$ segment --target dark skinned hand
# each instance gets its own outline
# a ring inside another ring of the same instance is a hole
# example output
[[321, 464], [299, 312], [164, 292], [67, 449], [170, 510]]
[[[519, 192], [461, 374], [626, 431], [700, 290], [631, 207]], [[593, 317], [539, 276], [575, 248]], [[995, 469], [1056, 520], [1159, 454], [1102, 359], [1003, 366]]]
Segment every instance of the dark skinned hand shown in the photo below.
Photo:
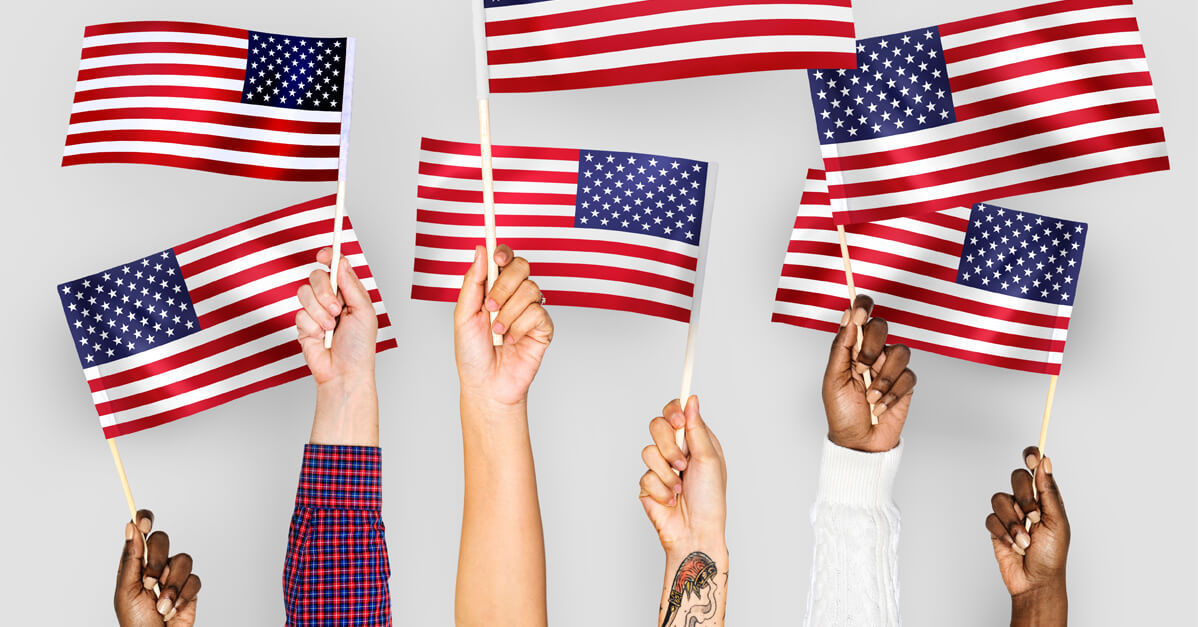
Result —
[[[200, 580], [192, 571], [192, 558], [184, 552], [169, 557], [169, 538], [166, 533], [159, 531], [151, 533], [154, 517], [148, 509], [137, 512], [138, 524], [126, 523], [125, 541], [120, 560], [114, 595], [114, 607], [120, 627], [193, 627], [196, 615], [196, 597], [201, 586]], [[159, 585], [160, 594], [155, 595], [154, 586]]]

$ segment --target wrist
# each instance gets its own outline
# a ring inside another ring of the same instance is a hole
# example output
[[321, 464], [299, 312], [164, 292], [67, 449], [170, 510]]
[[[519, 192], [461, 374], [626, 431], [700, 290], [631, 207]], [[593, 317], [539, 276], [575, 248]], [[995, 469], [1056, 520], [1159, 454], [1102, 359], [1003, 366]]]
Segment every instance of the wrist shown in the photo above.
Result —
[[523, 418], [527, 416], [527, 395], [521, 395], [517, 400], [505, 400], [497, 399], [495, 394], [490, 391], [463, 385], [460, 390], [460, 405], [464, 416], [467, 414], [491, 420], [505, 420], [513, 418]]
[[1027, 627], [1062, 627], [1067, 625], [1068, 602], [1065, 581], [1063, 577], [1049, 584], [1012, 596], [1012, 626]]
[[720, 570], [727, 570], [727, 565], [729, 553], [723, 534], [712, 538], [696, 537], [677, 540], [664, 547], [666, 558], [668, 564], [677, 564], [693, 552], [701, 552], [707, 555], [720, 566]]
[[316, 407], [310, 442], [314, 444], [337, 445], [378, 446], [378, 410], [377, 391], [373, 371], [364, 371], [336, 377], [317, 385]]

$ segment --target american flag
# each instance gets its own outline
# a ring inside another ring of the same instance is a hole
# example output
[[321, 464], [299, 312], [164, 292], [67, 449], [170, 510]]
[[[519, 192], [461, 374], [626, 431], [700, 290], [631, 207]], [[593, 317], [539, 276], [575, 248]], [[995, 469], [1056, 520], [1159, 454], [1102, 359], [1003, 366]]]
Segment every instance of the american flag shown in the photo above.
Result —
[[[493, 146], [497, 238], [531, 262], [534, 277], [551, 305], [568, 305], [628, 311], [687, 322], [690, 317], [705, 212], [708, 208], [711, 167], [703, 161], [629, 152], [504, 146]], [[416, 245], [412, 298], [454, 302], [477, 245], [484, 244], [480, 146], [425, 138], [422, 142], [419, 172]]]
[[[1059, 374], [1088, 230], [1087, 224], [979, 203], [971, 208], [957, 208], [845, 227], [856, 287], [876, 299], [875, 314], [889, 321], [890, 341], [969, 361], [1038, 373]], [[779, 283], [772, 320], [815, 329], [835, 331], [848, 302], [840, 246], [823, 171], [811, 170], [808, 176]]]
[[352, 39], [300, 37], [188, 22], [142, 21], [86, 26], [82, 54], [62, 164], [127, 163], [162, 165], [266, 179], [298, 181], [338, 181], [339, 157], [349, 125], [349, 83], [353, 70]]
[[[306, 376], [308, 371], [296, 340], [295, 315], [301, 307], [295, 293], [316, 267], [315, 252], [328, 245], [335, 209], [335, 196], [328, 196], [286, 208], [58, 286], [59, 293], [72, 338], [106, 437], [110, 438], [157, 426], [222, 404], [245, 395]], [[342, 251], [369, 291], [379, 317], [378, 351], [397, 346], [380, 294], [352, 228], [346, 218]]]
[[527, 92], [574, 89], [756, 71], [855, 66], [854, 27], [850, 0], [472, 0], [485, 19], [485, 60], [491, 92]]
[[1136, 174], [1169, 169], [1162, 122], [1131, 0], [1063, 0], [857, 42], [857, 70], [809, 70], [812, 101], [836, 219], [841, 224], [880, 220]]

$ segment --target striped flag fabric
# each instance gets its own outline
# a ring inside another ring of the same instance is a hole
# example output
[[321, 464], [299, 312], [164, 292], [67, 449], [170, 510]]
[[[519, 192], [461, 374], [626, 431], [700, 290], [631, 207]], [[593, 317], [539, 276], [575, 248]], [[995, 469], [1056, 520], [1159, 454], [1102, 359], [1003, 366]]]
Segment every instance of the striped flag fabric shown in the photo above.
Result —
[[855, 32], [850, 0], [473, 0], [484, 30], [481, 69], [489, 75], [489, 92], [531, 92], [575, 89], [757, 71], [855, 66], [854, 43]]
[[[497, 239], [531, 262], [533, 275], [550, 305], [577, 306], [625, 311], [689, 322], [706, 214], [711, 214], [712, 166], [703, 161], [629, 152], [506, 146], [493, 146]], [[484, 245], [480, 145], [424, 138], [422, 142], [418, 180], [413, 299], [454, 302], [477, 245]]]
[[351, 80], [353, 69], [353, 38], [300, 37], [197, 23], [162, 21], [139, 21], [86, 26], [62, 165], [125, 163], [161, 165], [264, 179], [295, 181], [337, 181], [342, 148], [348, 144]]
[[1062, 0], [857, 42], [857, 70], [809, 70], [812, 100], [835, 217], [842, 224], [881, 220], [1143, 173], [1170, 169], [1161, 117], [1131, 0]]
[[[875, 314], [888, 320], [891, 342], [974, 362], [1036, 373], [1059, 375], [1088, 229], [1086, 224], [981, 203], [970, 208], [956, 208], [870, 223], [844, 226], [857, 289], [875, 298]], [[811, 170], [808, 176], [781, 274], [772, 321], [835, 332], [849, 302], [837, 230], [833, 220], [827, 183], [823, 171]]]
[[[129, 434], [189, 416], [254, 392], [305, 377], [308, 371], [296, 338], [295, 316], [301, 307], [295, 293], [317, 267], [315, 252], [328, 245], [334, 219], [334, 194], [267, 214], [57, 287], [72, 338], [106, 438]], [[369, 291], [379, 317], [378, 352], [397, 346], [389, 320], [373, 275], [347, 217], [341, 250]]]

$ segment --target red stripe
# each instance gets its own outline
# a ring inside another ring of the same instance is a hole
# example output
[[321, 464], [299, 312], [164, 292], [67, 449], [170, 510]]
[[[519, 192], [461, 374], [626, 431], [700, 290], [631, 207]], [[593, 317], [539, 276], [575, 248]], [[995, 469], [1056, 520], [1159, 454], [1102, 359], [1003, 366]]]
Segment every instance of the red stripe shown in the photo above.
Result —
[[197, 23], [172, 21], [132, 21], [125, 22], [91, 25], [85, 28], [84, 37], [91, 37], [105, 35], [138, 32], [171, 32], [205, 34], [246, 39], [248, 43], [248, 30]]
[[197, 109], [185, 109], [158, 107], [125, 107], [121, 108], [71, 113], [69, 122], [73, 124], [97, 121], [123, 119], [149, 119], [189, 121], [273, 131], [326, 135], [340, 135], [340, 122], [318, 122], [289, 120], [262, 116], [256, 116]]
[[[911, 348], [923, 350], [937, 354], [982, 364], [1029, 372], [1056, 375], [1060, 373], [1060, 365], [1042, 362], [1009, 358], [946, 347], [923, 341], [892, 335], [887, 340], [904, 344]], [[772, 321], [828, 332], [835, 332], [838, 328], [836, 323], [789, 315], [773, 313]]]
[[[179, 408], [132, 421], [117, 424], [103, 429], [106, 439], [126, 435], [174, 421], [220, 405], [255, 392], [303, 378], [308, 374], [308, 367], [304, 365], [291, 370], [228, 392]], [[397, 347], [396, 339], [389, 339], [378, 343], [375, 352], [380, 352]]]
[[[931, 332], [1008, 347], [1030, 350], [1059, 353], [1064, 351], [1066, 342], [998, 332], [989, 329], [960, 324], [916, 314], [879, 304], [874, 309], [872, 315], [884, 319], [892, 324], [900, 324]], [[779, 288], [777, 297], [778, 301], [798, 303], [833, 310], [839, 307], [842, 312], [845, 301], [843, 297]], [[894, 343], [891, 337], [887, 342]], [[1064, 319], [1066, 328], [1068, 320]]]
[[[577, 184], [578, 180], [577, 170], [570, 171], [525, 170], [493, 168], [494, 181]], [[420, 161], [418, 170], [419, 174], [432, 176], [479, 181], [483, 180], [481, 167], [477, 168], [431, 163]]]
[[680, 60], [560, 74], [525, 77], [490, 79], [490, 91], [494, 93], [513, 93], [577, 89], [680, 79], [705, 76], [817, 67], [822, 68], [856, 68], [856, 53], [812, 52], [764, 52]]
[[1088, 169], [1070, 173], [1062, 174], [953, 197], [874, 209], [836, 212], [833, 218], [840, 224], [878, 221], [938, 210], [972, 205], [978, 202], [988, 202], [992, 198], [1003, 198], [1044, 191], [1055, 190], [1093, 182], [1158, 171], [1166, 171], [1170, 169], [1168, 157], [1154, 157], [1145, 159]]
[[[227, 292], [257, 280], [290, 270], [312, 264], [317, 252], [326, 246], [323, 245], [299, 251], [238, 271], [234, 274], [217, 279], [189, 291], [192, 302], [197, 304], [222, 293]], [[362, 254], [361, 244], [356, 241], [342, 242], [341, 251], [343, 256]], [[368, 267], [355, 268], [360, 280], [372, 276]]]
[[189, 278], [216, 267], [258, 251], [278, 245], [292, 243], [305, 238], [332, 233], [334, 218], [328, 218], [309, 222], [266, 234], [251, 240], [227, 247], [206, 256], [187, 263], [180, 268], [185, 278]]
[[833, 198], [853, 198], [915, 190], [949, 183], [972, 180], [990, 175], [1051, 163], [1075, 157], [1096, 154], [1121, 148], [1161, 143], [1165, 141], [1163, 128], [1156, 127], [1128, 131], [1052, 145], [1019, 153], [1006, 155], [985, 161], [899, 178], [861, 182], [831, 187], [830, 192]]
[[[869, 263], [904, 271], [951, 283], [956, 281], [957, 273], [955, 269], [921, 260], [867, 248], [849, 246], [851, 260], [855, 263]], [[841, 259], [841, 251], [838, 243], [792, 240], [788, 246], [788, 253], [815, 255], [837, 259]], [[788, 264], [783, 267], [782, 276], [791, 276], [797, 278], [805, 278], [793, 272], [808, 272], [808, 267]]]
[[[689, 297], [693, 296], [694, 284], [687, 281], [650, 272], [619, 267], [572, 263], [537, 262], [531, 265], [532, 279], [542, 277], [585, 278], [613, 281], [645, 286], [672, 292]], [[455, 262], [431, 260], [416, 258], [414, 265], [414, 272], [444, 275], [461, 276], [465, 274], [471, 264], [467, 262]]]
[[115, 87], [92, 89], [76, 92], [74, 99], [75, 103], [116, 98], [151, 97], [187, 98], [234, 102], [240, 102], [241, 92], [221, 89], [199, 87], [138, 85], [134, 86]]
[[79, 70], [77, 80], [81, 81], [119, 76], [170, 75], [197, 76], [237, 80], [245, 80], [245, 68], [230, 68], [214, 66], [190, 64], [156, 63], [154, 64], [134, 64], [84, 69]]
[[950, 80], [951, 89], [956, 93], [966, 90], [1038, 73], [1061, 69], [1079, 67], [1084, 65], [1111, 61], [1144, 58], [1144, 48], [1140, 45], [1124, 45], [1057, 53], [1047, 56], [990, 68], [959, 76], [953, 76]]
[[[492, 157], [571, 161], [578, 163], [580, 150], [574, 149], [492, 145]], [[481, 157], [481, 149], [479, 144], [422, 138], [421, 143], [421, 150], [425, 151]]]
[[806, 178], [809, 180], [820, 181], [826, 181], [826, 171], [821, 169], [815, 169], [813, 168], [808, 170]]
[[338, 169], [320, 170], [301, 170], [239, 164], [215, 160], [148, 153], [114, 152], [103, 152], [63, 157], [62, 166], [89, 164], [116, 163], [156, 165], [198, 170], [260, 179], [294, 181], [337, 181]]
[[[201, 246], [226, 237], [235, 233], [277, 220], [284, 217], [334, 205], [336, 198], [335, 194], [326, 196], [278, 210], [243, 222], [176, 246], [172, 249], [176, 255], [182, 254]], [[348, 220], [344, 228], [349, 228]]]
[[920, 160], [964, 151], [1043, 133], [1047, 130], [1058, 130], [1101, 121], [1159, 113], [1159, 106], [1155, 100], [1140, 100], [1102, 105], [1048, 116], [910, 147], [879, 152], [824, 159], [830, 169], [841, 171], [864, 169]]
[[[501, 238], [503, 243], [509, 244], [514, 250], [563, 251], [594, 252], [640, 258], [672, 265], [689, 270], [696, 270], [697, 258], [682, 254], [647, 246], [620, 243], [603, 240], [556, 238]], [[478, 245], [482, 244], [482, 238], [469, 238], [431, 235], [417, 232], [416, 246], [453, 250], [472, 250]]]
[[[1137, 72], [1085, 78], [1003, 95], [955, 107], [956, 118], [959, 122], [992, 114], [1026, 107], [1039, 103], [1081, 95], [1091, 95], [1106, 91], [1126, 88], [1152, 86], [1151, 75], [1147, 72]], [[950, 78], [950, 85], [954, 82]]]
[[93, 46], [83, 48], [81, 58], [86, 59], [120, 55], [165, 53], [166, 54], [186, 54], [203, 55], [239, 59], [246, 59], [248, 49], [217, 45], [185, 42], [162, 41], [160, 42], [145, 42], [127, 43]]
[[[506, 227], [546, 227], [573, 228], [576, 222], [572, 216], [522, 215], [509, 215], [505, 214], [495, 216], [497, 226]], [[484, 216], [480, 213], [468, 213], [441, 212], [418, 209], [417, 214], [417, 222], [436, 224], [484, 227]]]
[[953, 22], [939, 26], [941, 35], [945, 36], [988, 27], [1060, 13], [1095, 8], [1132, 5], [1132, 0], [1065, 0], [1026, 7]]
[[[889, 295], [993, 319], [1039, 327], [1067, 329], [1069, 318], [1042, 314], [992, 305], [982, 302], [956, 296], [943, 292], [914, 286], [854, 271], [854, 278], [858, 291], [866, 291]], [[845, 283], [843, 270], [837, 269], [828, 269], [787, 264], [785, 276], [814, 280], [841, 285]], [[845, 300], [838, 299], [842, 306]]]
[[174, 131], [132, 129], [73, 133], [66, 138], [66, 146], [103, 142], [156, 142], [194, 146], [276, 156], [303, 158], [339, 158], [340, 146], [286, 144], [274, 142], [260, 141], [206, 134]]
[[[792, 5], [796, 4], [846, 7], [851, 7], [851, 0], [807, 0], [799, 3], [794, 0], [641, 0], [643, 1], [530, 17], [505, 20], [489, 20], [486, 24], [486, 37], [493, 37], [577, 26], [609, 21], [697, 9], [732, 6], [769, 5]], [[853, 37], [851, 30], [848, 37]]]
[[[1135, 18], [1118, 18], [1068, 24], [1030, 31], [1026, 31], [965, 45], [946, 48], [944, 52], [944, 60], [950, 64], [983, 56], [1040, 44], [1088, 36], [1125, 32], [1137, 32], [1138, 28]], [[1143, 56], [1142, 49], [1139, 56]]]
[[[685, 322], [690, 322], [690, 310], [657, 302], [627, 297], [568, 291], [544, 291], [549, 306], [574, 306], [631, 312]], [[452, 288], [441, 288], [413, 285], [411, 298], [418, 300], [425, 300], [445, 302], [456, 302], [459, 290]]]
[[[923, 233], [879, 223], [855, 225], [845, 230], [851, 234], [871, 237], [905, 244], [941, 253], [959, 258], [963, 251], [963, 237], [969, 221], [952, 218], [955, 230], [959, 231], [962, 237], [961, 241], [951, 241]], [[809, 216], [799, 215], [796, 219], [795, 228], [836, 232], [835, 223], [829, 216]], [[917, 216], [912, 219], [917, 219], [924, 216]]]
[[488, 51], [488, 65], [494, 65], [533, 62], [693, 42], [760, 36], [836, 36], [850, 39], [854, 38], [854, 25], [850, 22], [807, 19], [762, 19], [694, 24], [636, 32], [623, 33], [580, 40], [534, 46]]
[[[575, 206], [576, 196], [571, 194], [529, 193], [506, 192], [495, 192], [495, 203], [501, 204], [549, 205], [558, 206]], [[425, 186], [418, 186], [417, 198], [476, 204], [481, 207], [483, 200], [483, 191], [459, 190], [447, 189]]]

